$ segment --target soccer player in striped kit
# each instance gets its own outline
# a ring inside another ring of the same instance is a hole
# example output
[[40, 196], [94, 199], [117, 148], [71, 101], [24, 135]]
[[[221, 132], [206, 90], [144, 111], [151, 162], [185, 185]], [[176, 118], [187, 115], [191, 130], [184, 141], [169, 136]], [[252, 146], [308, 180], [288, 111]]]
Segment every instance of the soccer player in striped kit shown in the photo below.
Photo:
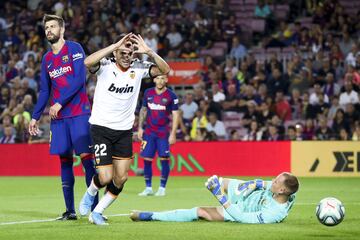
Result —
[[[147, 89], [144, 94], [142, 107], [139, 116], [139, 123], [138, 136], [141, 141], [142, 139], [141, 150], [141, 155], [144, 159], [144, 174], [146, 187], [143, 192], [139, 193], [139, 196], [149, 196], [154, 194], [152, 188], [152, 161], [155, 155], [156, 150], [161, 161], [161, 173], [160, 186], [155, 196], [165, 196], [165, 189], [170, 170], [169, 162], [170, 152], [170, 144], [174, 144], [176, 141], [176, 132], [179, 121], [178, 103], [178, 99], [175, 93], [166, 87], [168, 79], [166, 75], [160, 75], [154, 78], [155, 86], [154, 88]], [[169, 131], [169, 116], [172, 114], [173, 119], [171, 131]], [[144, 127], [144, 121], [145, 123], [145, 130]]]
[[[86, 183], [88, 187], [95, 172], [94, 159], [90, 146], [92, 145], [88, 120], [90, 116], [90, 104], [86, 92], [86, 69], [84, 63], [85, 54], [83, 49], [80, 44], [72, 41], [64, 40], [64, 36], [65, 26], [64, 21], [60, 16], [46, 14], [43, 19], [43, 23], [46, 37], [51, 46], [51, 51], [48, 51], [43, 57], [41, 67], [41, 80], [39, 98], [32, 115], [32, 119], [29, 125], [29, 134], [34, 135], [39, 133], [38, 122], [50, 98], [50, 106], [49, 114], [51, 117], [50, 154], [59, 155], [61, 162], [61, 174], [63, 194], [65, 200], [66, 210], [58, 220], [77, 220], [74, 204], [74, 191], [73, 152], [81, 156], [82, 164], [85, 170]], [[93, 206], [96, 206], [97, 200], [96, 199]]]

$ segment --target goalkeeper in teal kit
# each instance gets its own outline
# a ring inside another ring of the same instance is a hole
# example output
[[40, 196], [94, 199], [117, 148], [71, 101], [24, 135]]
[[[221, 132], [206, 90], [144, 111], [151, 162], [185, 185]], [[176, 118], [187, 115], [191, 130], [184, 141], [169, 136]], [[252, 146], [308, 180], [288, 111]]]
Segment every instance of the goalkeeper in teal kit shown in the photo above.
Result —
[[287, 216], [295, 200], [295, 194], [299, 187], [298, 179], [293, 175], [284, 171], [271, 181], [265, 181], [257, 179], [250, 181], [245, 181], [233, 179], [219, 178], [215, 175], [211, 177], [206, 181], [205, 186], [217, 199], [222, 206], [216, 207], [197, 207], [190, 209], [179, 209], [170, 211], [158, 212], [142, 212], [134, 211], [130, 214], [130, 218], [135, 221], [166, 221], [187, 222], [202, 219], [210, 221], [228, 221], [244, 223], [256, 223], [260, 224], [269, 223], [278, 223], [283, 221]]

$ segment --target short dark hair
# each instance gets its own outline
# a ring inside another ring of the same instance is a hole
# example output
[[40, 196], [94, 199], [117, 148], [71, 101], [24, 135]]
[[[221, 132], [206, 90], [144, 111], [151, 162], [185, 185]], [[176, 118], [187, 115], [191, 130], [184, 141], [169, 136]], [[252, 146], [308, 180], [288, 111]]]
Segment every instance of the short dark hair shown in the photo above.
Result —
[[285, 179], [284, 183], [285, 187], [289, 190], [289, 195], [290, 195], [297, 192], [299, 187], [299, 182], [296, 176], [293, 175], [289, 173], [283, 173], [284, 177], [285, 175]]
[[43, 18], [43, 21], [42, 21], [44, 28], [46, 23], [46, 22], [54, 20], [57, 21], [60, 27], [64, 27], [64, 19], [60, 16], [55, 15], [45, 14]]

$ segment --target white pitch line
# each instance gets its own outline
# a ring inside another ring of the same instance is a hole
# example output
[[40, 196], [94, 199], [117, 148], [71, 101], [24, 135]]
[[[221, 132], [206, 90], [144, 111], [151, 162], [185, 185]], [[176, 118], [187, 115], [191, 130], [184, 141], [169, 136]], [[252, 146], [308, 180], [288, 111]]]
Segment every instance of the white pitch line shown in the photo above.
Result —
[[[55, 219], [46, 219], [34, 220], [22, 221], [6, 222], [0, 222], [0, 226], [7, 225], [24, 224], [35, 223], [39, 223], [48, 222], [57, 221], [56, 217]], [[109, 217], [115, 217], [128, 216], [131, 214], [126, 214], [122, 213], [124, 214], [117, 214], [105, 215]]]
[[0, 227], [2, 225], [8, 225], [21, 224], [34, 223], [38, 223], [47, 222], [56, 221], [56, 219], [43, 219], [41, 220], [34, 220], [24, 221], [10, 222], [6, 222], [0, 223]]

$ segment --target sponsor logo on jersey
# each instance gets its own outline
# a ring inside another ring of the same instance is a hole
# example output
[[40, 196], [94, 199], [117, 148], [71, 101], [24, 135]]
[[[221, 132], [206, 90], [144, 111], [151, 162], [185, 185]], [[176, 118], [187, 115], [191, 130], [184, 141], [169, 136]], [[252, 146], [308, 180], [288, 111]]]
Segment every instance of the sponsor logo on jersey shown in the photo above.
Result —
[[78, 52], [79, 53], [76, 53], [72, 55], [73, 61], [75, 61], [79, 59], [83, 58], [83, 54]]
[[135, 78], [135, 71], [131, 71], [130, 74], [130, 78], [133, 79]]
[[68, 55], [64, 55], [63, 57], [62, 55], [62, 61], [63, 63], [67, 63], [69, 60], [69, 59]]
[[60, 76], [64, 75], [64, 74], [69, 72], [73, 70], [72, 69], [71, 66], [67, 66], [65, 67], [60, 67], [57, 69], [55, 69], [49, 72], [50, 77], [52, 78], [56, 78]]
[[149, 109], [154, 110], [166, 110], [166, 107], [162, 105], [153, 103], [148, 103], [148, 105]]
[[133, 92], [134, 88], [133, 86], [128, 86], [128, 85], [127, 83], [125, 87], [116, 87], [114, 83], [112, 83], [108, 89], [108, 91], [118, 93], [120, 94], [125, 93], [129, 93]]

